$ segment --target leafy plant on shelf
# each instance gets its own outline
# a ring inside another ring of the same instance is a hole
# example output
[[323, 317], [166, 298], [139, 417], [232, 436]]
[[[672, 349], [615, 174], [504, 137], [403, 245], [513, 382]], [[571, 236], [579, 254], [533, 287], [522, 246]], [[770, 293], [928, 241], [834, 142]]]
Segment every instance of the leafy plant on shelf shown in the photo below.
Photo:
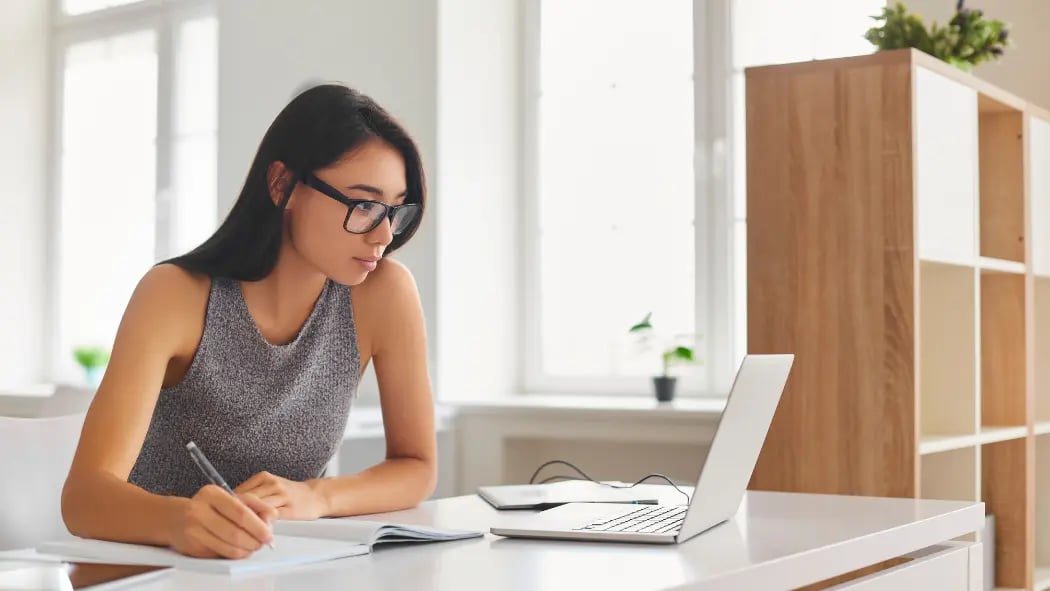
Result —
[[100, 347], [78, 347], [74, 349], [74, 356], [78, 364], [86, 369], [103, 367], [107, 365], [111, 356], [107, 349]]
[[[677, 344], [672, 344], [661, 348], [662, 369], [662, 377], [668, 377], [670, 368], [674, 365], [679, 364], [689, 364], [697, 362], [693, 348]], [[638, 334], [641, 338], [642, 342], [646, 343], [652, 339], [654, 330], [651, 321], [652, 314], [650, 311], [642, 320], [631, 327], [628, 332]]]
[[872, 18], [882, 24], [868, 30], [863, 36], [879, 50], [888, 50], [904, 48], [915, 48], [966, 71], [970, 70], [976, 65], [1000, 58], [1009, 44], [1006, 24], [1001, 21], [985, 19], [982, 10], [966, 8], [964, 0], [958, 0], [955, 13], [944, 27], [933, 21], [928, 30], [918, 15], [910, 13], [904, 3], [898, 2], [891, 6], [884, 7], [880, 15]]

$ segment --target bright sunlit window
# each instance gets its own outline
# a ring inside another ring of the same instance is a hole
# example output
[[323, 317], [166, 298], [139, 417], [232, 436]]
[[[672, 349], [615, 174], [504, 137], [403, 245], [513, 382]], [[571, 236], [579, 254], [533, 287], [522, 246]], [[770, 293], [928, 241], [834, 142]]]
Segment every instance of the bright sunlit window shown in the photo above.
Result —
[[567, 2], [549, 0], [539, 4], [538, 29], [537, 100], [534, 105], [536, 169], [534, 193], [534, 224], [528, 237], [533, 262], [529, 378], [535, 388], [574, 388], [627, 376], [642, 377], [659, 370], [658, 354], [639, 354], [626, 330], [650, 311], [655, 328], [667, 334], [695, 334], [698, 324], [695, 293], [696, 239], [694, 230], [693, 15], [691, 2], [654, 2], [641, 5], [635, 0], [582, 0]]
[[[137, 281], [157, 261], [197, 246], [216, 226], [217, 21], [212, 12], [199, 5], [191, 11], [175, 11], [161, 4], [143, 8], [135, 19], [93, 19], [83, 23], [72, 17], [56, 30], [60, 45], [59, 144], [56, 148], [56, 230], [53, 234], [56, 296], [52, 350], [54, 378], [62, 380], [80, 380], [71, 352], [78, 346], [111, 347], [120, 318]], [[101, 8], [114, 3], [64, 3], [64, 7]]]
[[[722, 393], [725, 365], [735, 367], [746, 351], [746, 209], [743, 71], [747, 66], [862, 54], [873, 50], [862, 37], [885, 0], [802, 0], [722, 0], [717, 9], [705, 0], [639, 3], [628, 0], [549, 1], [537, 2], [532, 40], [527, 128], [526, 210], [527, 296], [526, 388], [531, 391], [644, 392], [643, 379], [660, 371], [658, 355], [640, 353], [625, 330], [651, 310], [653, 324], [664, 335], [683, 335], [707, 364], [687, 370], [684, 392]], [[724, 164], [717, 155], [723, 140], [731, 146]], [[732, 297], [715, 297], [723, 287]]]

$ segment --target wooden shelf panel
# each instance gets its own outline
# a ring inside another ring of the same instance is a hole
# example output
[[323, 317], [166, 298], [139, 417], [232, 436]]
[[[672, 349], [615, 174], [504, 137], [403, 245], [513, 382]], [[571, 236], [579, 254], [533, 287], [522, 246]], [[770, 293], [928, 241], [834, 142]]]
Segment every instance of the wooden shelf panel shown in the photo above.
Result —
[[[910, 53], [875, 57], [876, 68], [868, 59], [814, 67], [807, 65], [746, 70], [747, 304], [749, 353], [791, 350], [797, 358], [750, 483], [753, 490], [783, 490], [915, 497], [917, 487], [919, 394], [917, 390], [916, 247], [914, 186], [912, 72]], [[947, 173], [962, 165], [934, 144], [952, 145], [943, 134], [958, 135], [958, 119], [942, 112], [956, 103], [937, 94], [924, 104], [938, 122], [928, 133], [927, 161]], [[936, 203], [969, 219], [968, 245], [956, 247], [954, 232], [942, 243], [976, 257], [976, 186], [961, 200], [933, 178], [927, 186], [939, 194]], [[859, 426], [863, 440], [863, 445], [843, 445], [849, 425]], [[972, 143], [976, 143], [976, 99], [971, 97]], [[793, 75], [804, 71], [805, 84]]]
[[1034, 428], [1034, 434], [1038, 436], [1039, 435], [1043, 435], [1050, 434], [1050, 421], [1036, 421]]
[[938, 437], [975, 434], [977, 425], [976, 365], [977, 359], [975, 308], [976, 296], [976, 271], [969, 267], [922, 261], [919, 268], [919, 307], [920, 433], [925, 444], [926, 435]]
[[996, 524], [995, 539], [996, 585], [1012, 587], [1027, 587], [1034, 568], [1031, 552], [1026, 551], [1030, 530], [1033, 525], [1032, 501], [1026, 481], [1034, 460], [1028, 452], [1028, 438], [981, 445], [981, 498], [985, 502], [987, 512], [994, 515]]
[[981, 293], [981, 424], [992, 426], [1027, 425], [1026, 398], [1025, 279], [1023, 275], [984, 273], [980, 277]]
[[970, 500], [975, 501], [979, 499], [979, 487], [977, 466], [978, 448], [971, 446], [960, 449], [925, 455], [920, 459], [921, 485], [920, 496], [927, 499], [954, 500]]
[[1024, 263], [1025, 259], [1025, 221], [1024, 200], [1025, 196], [1023, 142], [1024, 117], [1021, 111], [1010, 109], [1003, 111], [982, 111], [978, 118], [979, 175], [980, 229], [980, 255]]

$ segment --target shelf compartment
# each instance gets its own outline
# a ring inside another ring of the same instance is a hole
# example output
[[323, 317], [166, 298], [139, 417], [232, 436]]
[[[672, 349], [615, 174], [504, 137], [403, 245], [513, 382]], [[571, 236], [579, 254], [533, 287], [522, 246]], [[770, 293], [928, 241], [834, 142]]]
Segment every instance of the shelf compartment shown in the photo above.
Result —
[[1008, 109], [996, 112], [981, 112], [978, 118], [978, 137], [980, 256], [1019, 262], [1025, 262], [1024, 199], [1023, 113], [1016, 110]]
[[[912, 168], [917, 217], [915, 226], [919, 258], [972, 265], [978, 253], [979, 173], [979, 119], [977, 109], [977, 92], [958, 81], [923, 67], [914, 69], [913, 108], [914, 164]], [[871, 166], [857, 163], [866, 170]]]
[[1037, 566], [1035, 570], [1034, 581], [1034, 591], [1044, 591], [1050, 589], [1050, 566]]
[[1037, 277], [1034, 280], [1033, 308], [1034, 306], [1034, 324], [1035, 416], [1037, 431], [1040, 423], [1050, 423], [1050, 279]]
[[942, 451], [963, 445], [974, 445], [974, 440], [953, 443], [943, 440], [976, 435], [977, 425], [976, 365], [977, 361], [975, 308], [976, 304], [976, 270], [970, 267], [920, 261], [919, 315], [920, 449], [922, 453]]
[[1017, 426], [1026, 425], [1026, 403], [1025, 275], [981, 272], [981, 287], [981, 424], [989, 426]]
[[987, 513], [995, 516], [995, 540], [996, 586], [1026, 588], [1034, 566], [1026, 549], [1029, 532], [1033, 525], [1028, 503], [1030, 489], [1019, 475], [1028, 474], [1031, 459], [1028, 454], [1029, 440], [1025, 438], [981, 445], [981, 498], [985, 503]]
[[1036, 584], [1035, 589], [1050, 589], [1050, 436], [1044, 435], [1035, 437], [1035, 505], [1034, 512], [1035, 534], [1035, 561], [1038, 566], [1036, 570]]
[[1033, 231], [1031, 237], [1030, 264], [1036, 277], [1050, 277], [1050, 234], [1044, 230], [1050, 226], [1050, 113], [1046, 113], [1045, 118], [1034, 116], [1028, 118], [1028, 145], [1027, 164], [1029, 176], [1029, 227], [1040, 231]]
[[921, 459], [921, 483], [920, 494], [923, 499], [964, 500], [974, 501], [979, 500], [978, 471], [978, 448], [974, 446], [925, 455]]

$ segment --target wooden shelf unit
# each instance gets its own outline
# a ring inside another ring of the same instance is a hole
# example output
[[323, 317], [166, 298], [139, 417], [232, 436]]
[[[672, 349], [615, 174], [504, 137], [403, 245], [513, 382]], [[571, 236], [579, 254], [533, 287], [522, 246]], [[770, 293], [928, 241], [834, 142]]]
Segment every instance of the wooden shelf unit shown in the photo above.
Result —
[[753, 353], [795, 352], [796, 362], [751, 482], [752, 489], [824, 493], [982, 500], [995, 519], [996, 586], [1031, 590], [1050, 579], [1050, 113], [916, 50], [897, 50], [854, 57], [746, 69], [748, 350]]

